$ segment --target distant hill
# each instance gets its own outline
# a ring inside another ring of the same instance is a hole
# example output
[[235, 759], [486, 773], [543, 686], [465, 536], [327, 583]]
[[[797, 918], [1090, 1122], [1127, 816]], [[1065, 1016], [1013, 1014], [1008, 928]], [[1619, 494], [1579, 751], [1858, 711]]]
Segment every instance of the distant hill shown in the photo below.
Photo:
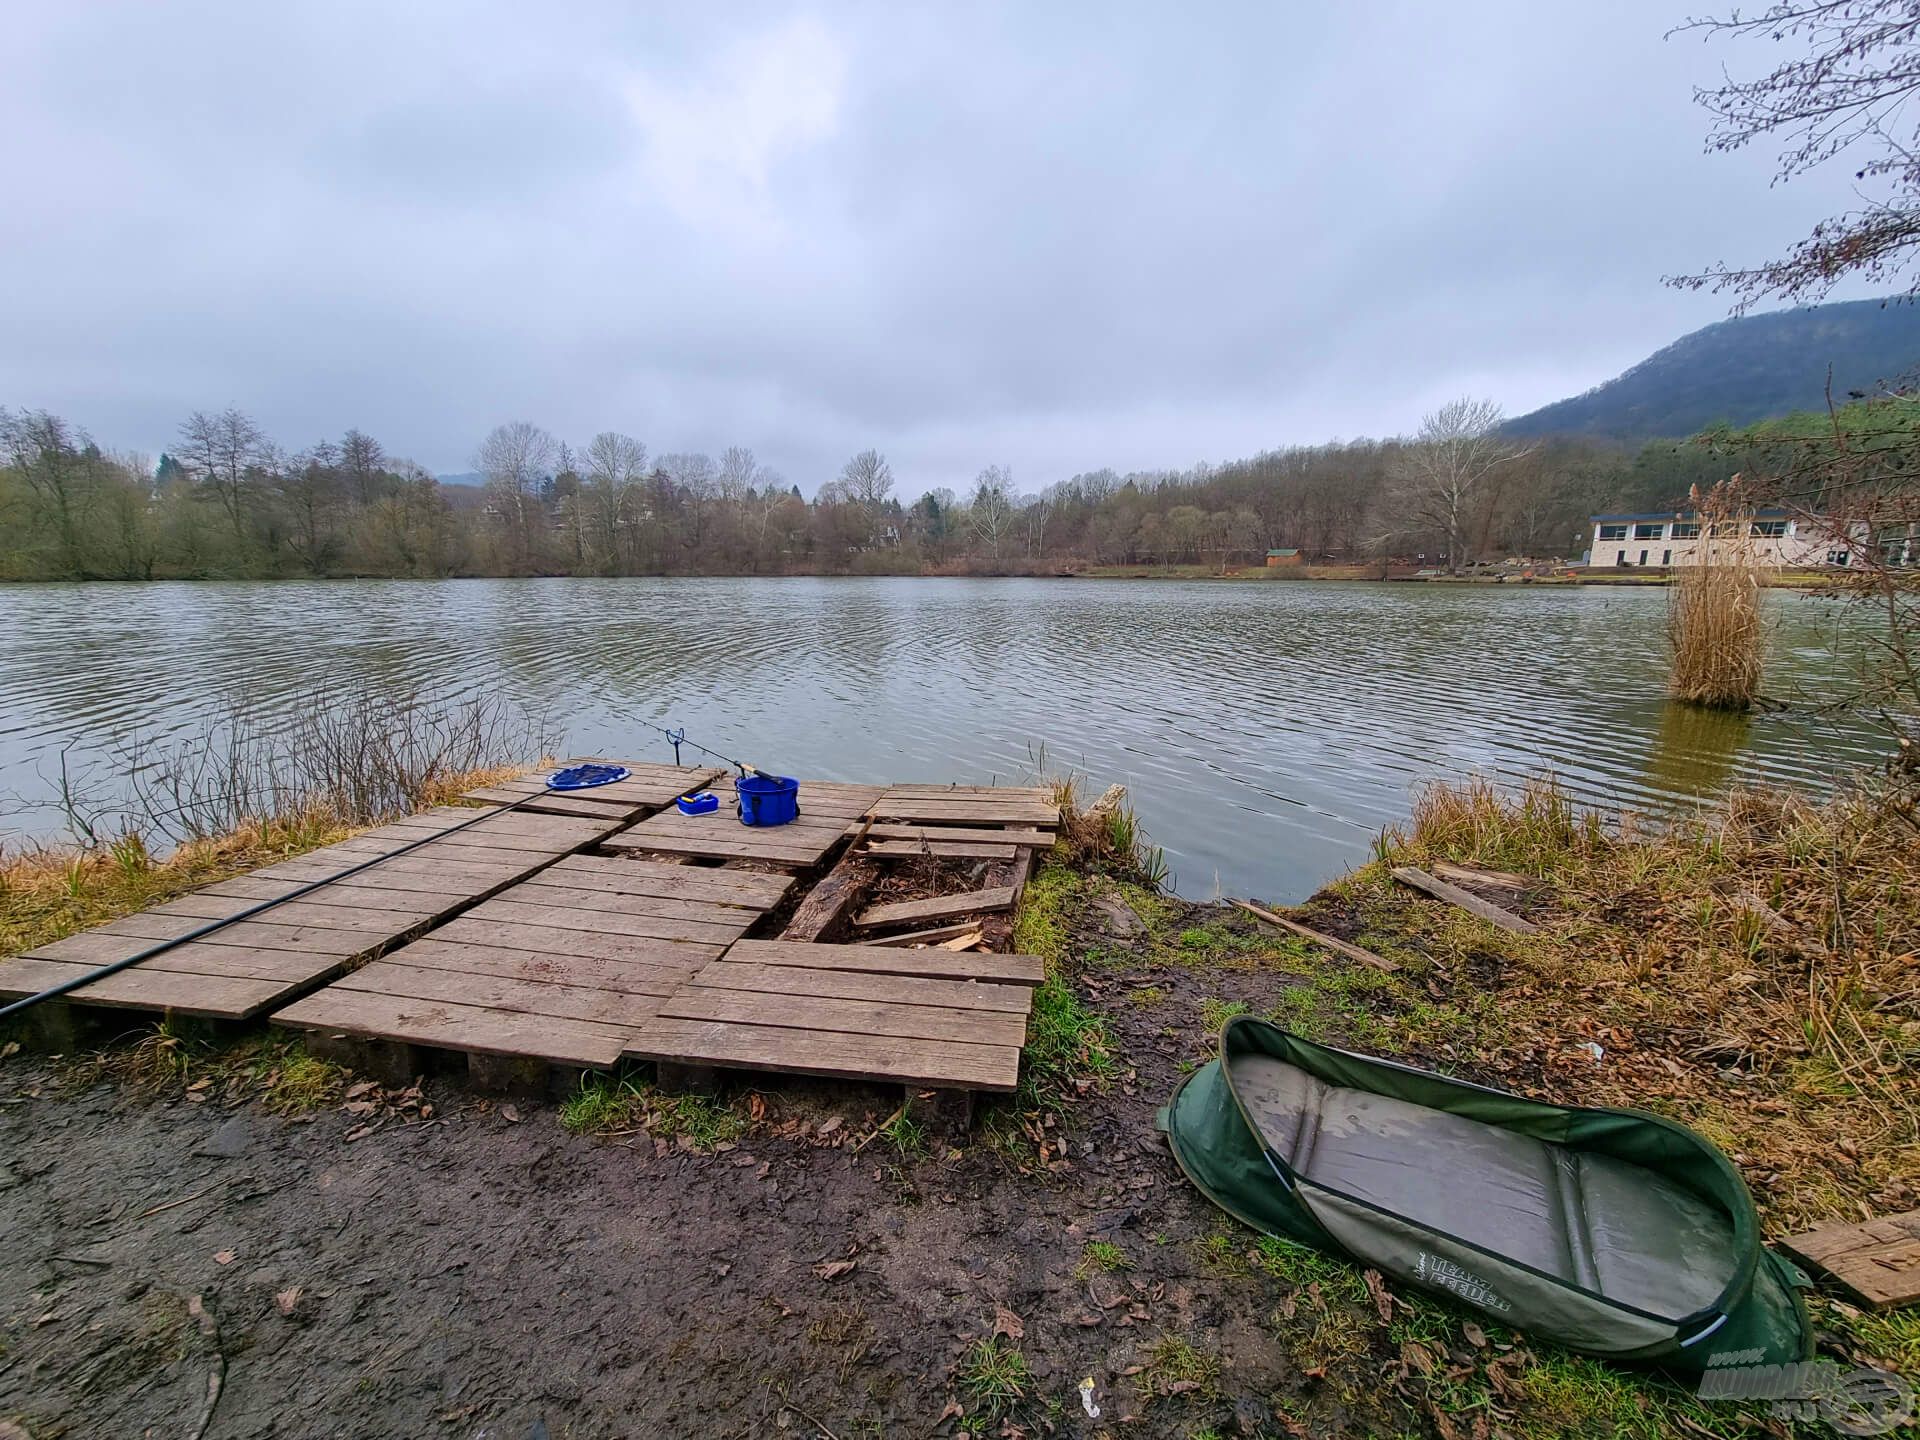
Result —
[[1723, 321], [1692, 332], [1597, 388], [1513, 419], [1503, 428], [1517, 436], [1565, 435], [1624, 440], [1683, 437], [1723, 420], [1737, 426], [1802, 410], [1825, 409], [1829, 363], [1835, 401], [1844, 404], [1850, 390], [1870, 391], [1883, 382], [1892, 383], [1920, 366], [1920, 305], [1900, 302], [1861, 301], [1774, 312]]

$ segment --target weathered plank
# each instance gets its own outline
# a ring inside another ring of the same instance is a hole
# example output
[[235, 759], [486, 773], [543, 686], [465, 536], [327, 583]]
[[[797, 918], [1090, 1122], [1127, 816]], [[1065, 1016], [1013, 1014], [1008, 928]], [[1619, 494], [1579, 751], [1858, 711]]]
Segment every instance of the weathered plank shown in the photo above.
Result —
[[840, 918], [857, 900], [875, 878], [876, 872], [872, 865], [849, 854], [806, 895], [791, 917], [781, 936], [784, 941], [813, 942]]
[[1025, 1017], [1014, 1013], [857, 999], [755, 993], [736, 990], [687, 986], [660, 1004], [658, 1012], [663, 1018], [708, 1021], [865, 1036], [880, 1036], [1019, 1047], [1025, 1040]]
[[1005, 984], [1038, 985], [1044, 981], [1044, 963], [1039, 957], [976, 952], [956, 953], [933, 949], [906, 949], [848, 944], [808, 944], [779, 941], [738, 940], [726, 953], [729, 961], [864, 973], [991, 981]]
[[480, 1053], [532, 1057], [589, 1068], [608, 1068], [615, 1064], [634, 1032], [623, 1027], [439, 1001], [421, 1001], [328, 987], [272, 1015], [271, 1023], [286, 1027], [372, 1037]]
[[623, 894], [602, 890], [573, 888], [564, 885], [543, 883], [537, 875], [499, 897], [521, 903], [621, 915], [647, 916], [726, 925], [743, 929], [752, 924], [756, 914], [743, 908], [706, 901]]
[[1856, 1303], [1872, 1309], [1884, 1309], [1920, 1301], [1920, 1210], [1852, 1224], [1829, 1224], [1779, 1242], [1777, 1247], [1809, 1268], [1831, 1279]]
[[1033, 991], [1028, 985], [896, 975], [764, 964], [733, 960], [730, 955], [703, 966], [689, 983], [702, 988], [743, 990], [756, 993], [818, 996], [845, 999], [864, 999], [899, 1004], [925, 1004], [1026, 1015], [1031, 1010]]
[[393, 958], [418, 967], [443, 969], [522, 980], [575, 984], [604, 990], [664, 997], [680, 987], [705, 963], [699, 955], [676, 958], [662, 951], [656, 964], [635, 959], [537, 953], [465, 942], [445, 941], [430, 938], [417, 941], [394, 953]]
[[1009, 885], [957, 893], [924, 900], [895, 902], [874, 907], [857, 916], [855, 923], [864, 929], [1010, 909], [1016, 900], [1014, 888]]
[[1513, 872], [1494, 870], [1442, 861], [1434, 861], [1431, 869], [1441, 879], [1460, 884], [1481, 884], [1514, 891], [1525, 891], [1534, 884], [1526, 876]]
[[1516, 914], [1435, 877], [1416, 867], [1394, 866], [1391, 872], [1393, 880], [1451, 904], [1513, 933], [1530, 934], [1538, 933], [1539, 928]]
[[621, 857], [615, 858], [580, 855], [565, 857], [538, 877], [582, 888], [602, 888], [621, 893], [654, 895], [706, 900], [754, 909], [769, 909], [778, 904], [794, 883], [788, 876], [719, 868], [704, 868]]
[[961, 921], [910, 932], [900, 932], [875, 938], [867, 938], [854, 942], [862, 946], [877, 947], [923, 945], [972, 933], [978, 928], [975, 921]]
[[481, 788], [463, 793], [463, 799], [503, 805], [516, 804], [520, 806], [519, 812], [595, 818], [609, 817], [623, 818], [646, 806], [635, 802], [595, 798], [592, 791], [576, 793], [545, 792], [544, 787], [536, 786], [522, 790], [503, 785]]
[[[163, 1009], [187, 1016], [222, 1018], [255, 1014], [287, 991], [287, 982], [276, 979], [253, 979], [154, 969], [146, 965], [92, 982], [74, 995], [81, 1003], [116, 1008]], [[0, 996], [28, 995], [81, 976], [95, 968], [90, 964], [63, 963], [23, 957], [0, 962]]]
[[1017, 1086], [1019, 1049], [1011, 1047], [833, 1033], [656, 1017], [645, 1025], [625, 1053], [631, 1058], [697, 1065], [714, 1065], [855, 1079], [884, 1080], [1010, 1093]]
[[[606, 848], [625, 851], [653, 852], [719, 858], [755, 859], [806, 867], [817, 862], [829, 847], [810, 844], [788, 844], [766, 837], [778, 835], [778, 829], [760, 832], [761, 838], [745, 839], [722, 836], [707, 838], [647, 833], [642, 827], [609, 837], [603, 843]], [[739, 833], [744, 836], [757, 833], [743, 826]]]
[[508, 924], [462, 916], [433, 930], [433, 938], [525, 951], [536, 954], [577, 955], [613, 959], [656, 961], [667, 955], [684, 956], [687, 964], [718, 957], [726, 949], [723, 943], [702, 943], [564, 929], [542, 924]]
[[877, 817], [891, 821], [988, 825], [998, 824], [1057, 829], [1060, 818], [1058, 806], [1047, 802], [1020, 799], [996, 800], [985, 798], [952, 799], [899, 797], [889, 794], [873, 804], [872, 811]]
[[870, 842], [862, 853], [884, 860], [909, 860], [921, 858], [1012, 860], [1016, 853], [1015, 846], [965, 842], [883, 840]]
[[664, 997], [603, 989], [549, 980], [531, 980], [408, 965], [398, 958], [379, 960], [334, 982], [330, 989], [363, 992], [413, 1000], [438, 1001], [634, 1028], [657, 1011]]
[[881, 840], [902, 840], [959, 843], [979, 843], [1049, 847], [1055, 843], [1055, 833], [1047, 830], [980, 827], [928, 826], [887, 823], [874, 823], [868, 830], [869, 838]]
[[1377, 969], [1392, 972], [1401, 968], [1397, 963], [1338, 938], [1325, 935], [1306, 926], [1246, 901], [1236, 899], [1230, 903], [1258, 919]]
[[643, 915], [612, 914], [602, 911], [580, 911], [519, 902], [509, 897], [518, 893], [517, 889], [477, 906], [463, 918], [478, 926], [499, 922], [557, 930], [584, 931], [628, 938], [647, 938], [725, 944], [740, 936], [752, 924], [752, 915], [738, 910], [718, 911], [741, 918], [728, 923], [675, 920]]

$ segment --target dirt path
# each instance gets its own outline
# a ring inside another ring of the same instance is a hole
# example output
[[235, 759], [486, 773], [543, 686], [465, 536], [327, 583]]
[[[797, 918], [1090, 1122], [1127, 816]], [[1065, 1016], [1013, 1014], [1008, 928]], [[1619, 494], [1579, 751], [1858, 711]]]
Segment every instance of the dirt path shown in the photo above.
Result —
[[[764, 1116], [733, 1149], [704, 1155], [643, 1135], [596, 1141], [567, 1134], [550, 1105], [501, 1106], [429, 1080], [435, 1115], [345, 1138], [365, 1122], [334, 1109], [300, 1122], [96, 1081], [76, 1090], [58, 1066], [21, 1055], [0, 1066], [0, 1232], [9, 1237], [0, 1279], [0, 1411], [34, 1436], [193, 1436], [206, 1407], [210, 1374], [225, 1372], [207, 1437], [838, 1436], [990, 1434], [1281, 1434], [1272, 1400], [1304, 1384], [1268, 1321], [1284, 1292], [1268, 1276], [1214, 1273], [1203, 1258], [1225, 1222], [1183, 1183], [1151, 1127], [1183, 1060], [1205, 1053], [1196, 985], [1182, 971], [1111, 978], [1087, 997], [1107, 1016], [1121, 1073], [1046, 1134], [1057, 1157], [1042, 1165], [985, 1143], [904, 1161], [883, 1138], [853, 1150], [896, 1101], [877, 1088], [769, 1085]], [[997, 1326], [1014, 1334], [1031, 1374], [1009, 1416], [986, 1425], [955, 1369]], [[1088, 1264], [1088, 1242], [1110, 1244], [1125, 1269]], [[1076, 1387], [1092, 1376], [1102, 1419], [1087, 1418]], [[1149, 984], [1165, 993], [1150, 1009], [1121, 995]], [[189, 1314], [197, 1295], [218, 1336]]]

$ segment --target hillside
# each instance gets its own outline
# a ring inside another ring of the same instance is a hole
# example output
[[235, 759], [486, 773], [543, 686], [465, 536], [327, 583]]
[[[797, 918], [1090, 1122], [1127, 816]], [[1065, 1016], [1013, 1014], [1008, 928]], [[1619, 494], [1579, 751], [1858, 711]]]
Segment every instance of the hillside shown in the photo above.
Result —
[[1506, 431], [1517, 436], [1561, 435], [1626, 440], [1685, 436], [1720, 421], [1741, 425], [1797, 411], [1823, 408], [1830, 363], [1835, 401], [1844, 404], [1850, 390], [1868, 391], [1920, 367], [1920, 305], [1870, 300], [1775, 312], [1723, 321], [1692, 332], [1597, 388], [1508, 421]]

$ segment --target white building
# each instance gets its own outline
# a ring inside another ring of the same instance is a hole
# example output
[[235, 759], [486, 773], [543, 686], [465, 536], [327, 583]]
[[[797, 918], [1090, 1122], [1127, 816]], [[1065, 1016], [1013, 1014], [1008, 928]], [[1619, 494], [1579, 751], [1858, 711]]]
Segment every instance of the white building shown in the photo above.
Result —
[[[1664, 568], [1698, 563], [1703, 523], [1693, 511], [1598, 515], [1591, 517], [1594, 528], [1588, 563], [1593, 568]], [[1795, 517], [1780, 509], [1761, 509], [1744, 517], [1719, 521], [1722, 535], [1737, 536], [1744, 532], [1757, 564], [1773, 568], [1845, 567], [1852, 564], [1865, 532], [1856, 526], [1849, 535], [1817, 518]]]

